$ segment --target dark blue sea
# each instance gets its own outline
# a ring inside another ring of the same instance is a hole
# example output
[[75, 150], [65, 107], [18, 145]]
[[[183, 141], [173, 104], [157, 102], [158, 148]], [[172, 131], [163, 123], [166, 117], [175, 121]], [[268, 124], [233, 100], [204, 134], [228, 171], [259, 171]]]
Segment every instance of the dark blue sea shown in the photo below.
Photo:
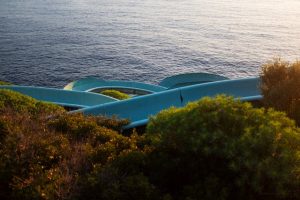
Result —
[[168, 76], [188, 72], [208, 72], [223, 75], [232, 78], [258, 76], [261, 65], [275, 57], [280, 57], [292, 61], [300, 58], [300, 0], [294, 0], [0, 0], [0, 80], [9, 81], [17, 84], [42, 86], [61, 87], [71, 81], [89, 76], [94, 76], [105, 79], [133, 80], [151, 83], [156, 83]]

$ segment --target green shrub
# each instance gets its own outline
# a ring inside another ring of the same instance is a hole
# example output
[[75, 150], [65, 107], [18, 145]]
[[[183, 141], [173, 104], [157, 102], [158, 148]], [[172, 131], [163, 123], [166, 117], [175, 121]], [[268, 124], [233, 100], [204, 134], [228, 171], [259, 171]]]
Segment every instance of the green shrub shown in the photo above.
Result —
[[255, 109], [248, 103], [242, 103], [229, 97], [220, 96], [215, 99], [206, 98], [179, 109], [173, 108], [163, 111], [155, 117], [151, 118], [145, 135], [133, 134], [127, 137], [120, 134], [122, 125], [128, 124], [127, 120], [108, 119], [102, 116], [85, 116], [81, 114], [67, 114], [58, 107], [43, 103], [17, 93], [1, 89], [0, 94], [0, 199], [72, 199], [137, 200], [142, 199], [149, 200], [240, 199], [299, 199], [300, 179], [300, 130], [284, 114], [273, 110]]
[[[81, 198], [85, 199], [85, 194], [89, 194], [93, 190], [97, 191], [90, 197], [104, 196], [109, 193], [104, 189], [108, 186], [101, 188], [93, 187], [106, 180], [96, 175], [106, 169], [110, 171], [114, 169], [110, 164], [120, 157], [134, 151], [138, 151], [138, 144], [139, 136], [135, 134], [129, 137], [126, 137], [118, 133], [123, 125], [128, 124], [127, 120], [108, 119], [103, 117], [85, 116], [78, 114], [69, 115], [60, 107], [37, 101], [29, 97], [7, 90], [0, 90], [0, 199], [68, 199]], [[131, 188], [139, 177], [135, 174], [122, 179], [121, 183], [123, 190], [110, 190], [120, 194], [127, 188]], [[147, 182], [147, 178], [143, 176], [138, 187], [141, 194], [148, 187]]]
[[[130, 137], [126, 137], [118, 133], [120, 125], [128, 123], [124, 120], [119, 121], [116, 119], [108, 119], [101, 116], [86, 116], [79, 114], [66, 115], [62, 115], [48, 121], [48, 127], [57, 134], [61, 134], [67, 137], [71, 144], [75, 144], [84, 150], [80, 155], [82, 162], [77, 163], [77, 168], [81, 170], [79, 174], [77, 170], [78, 179], [76, 185], [76, 190], [71, 192], [69, 198], [87, 199], [97, 199], [97, 197], [104, 197], [107, 192], [104, 188], [108, 187], [98, 183], [105, 181], [102, 176], [98, 177], [99, 174], [102, 173], [103, 169], [110, 169], [110, 163], [117, 159], [121, 155], [137, 150], [137, 136], [133, 135]], [[68, 165], [67, 168], [73, 168], [73, 165]], [[103, 177], [106, 178], [113, 178], [111, 177]], [[83, 168], [79, 166], [84, 166]]]
[[0, 85], [11, 85], [11, 83], [5, 82], [4, 81], [0, 81]]
[[[0, 144], [8, 133], [12, 130], [16, 130], [22, 126], [28, 118], [46, 119], [50, 116], [54, 116], [60, 114], [65, 113], [65, 110], [61, 107], [56, 105], [38, 101], [28, 96], [23, 95], [17, 92], [12, 91], [3, 89], [0, 89]], [[15, 124], [15, 119], [22, 118], [19, 124]]]
[[116, 131], [121, 132], [123, 126], [127, 125], [130, 122], [127, 120], [119, 120], [116, 118], [108, 118], [101, 116], [85, 116], [80, 113], [76, 113], [78, 114], [66, 114], [58, 116], [55, 118], [49, 121], [49, 126], [53, 128], [57, 131], [58, 131], [71, 135], [69, 134], [80, 136], [87, 136], [92, 133], [95, 132], [98, 127], [105, 127]]
[[[55, 187], [56, 183], [48, 179], [47, 173], [57, 166], [64, 154], [70, 154], [68, 142], [62, 135], [54, 135], [46, 129], [45, 125], [48, 117], [65, 112], [63, 108], [58, 106], [38, 101], [30, 97], [8, 90], [0, 90], [0, 181], [0, 199], [41, 199], [45, 191], [52, 195], [56, 193]], [[45, 184], [42, 184], [43, 180]]]
[[265, 106], [274, 108], [277, 110], [286, 112], [288, 116], [295, 120], [299, 127], [300, 123], [300, 66], [300, 62], [289, 63], [278, 59], [263, 65], [261, 75], [261, 86], [260, 86], [263, 96], [263, 101]]
[[8, 107], [12, 109], [17, 112], [23, 112], [30, 111], [34, 110], [35, 106], [35, 104], [37, 101], [32, 98], [13, 91], [4, 89], [1, 89], [0, 92], [0, 109], [3, 110]]
[[130, 96], [126, 94], [116, 90], [105, 90], [100, 93], [104, 95], [105, 95], [121, 100], [129, 99], [130, 97]]
[[65, 178], [60, 164], [66, 160], [71, 158], [71, 148], [66, 137], [59, 135], [54, 135], [48, 132], [45, 132], [41, 130], [32, 130], [25, 128], [19, 133], [10, 133], [3, 144], [3, 147], [0, 151], [1, 158], [0, 171], [0, 175], [1, 179], [5, 185], [11, 192], [7, 196], [13, 199], [41, 199], [43, 198], [54, 199], [59, 196], [57, 193], [64, 183], [59, 183]]
[[[99, 166], [93, 170], [93, 172], [83, 182], [85, 186], [85, 192], [81, 192], [81, 197], [78, 199], [92, 199], [115, 200], [137, 200], [142, 199], [149, 200], [153, 200], [157, 199], [157, 195], [156, 190], [154, 185], [149, 182], [149, 178], [142, 173], [133, 173], [129, 171], [123, 170], [124, 165], [118, 166], [113, 165], [115, 164], [111, 164], [103, 167]], [[139, 168], [134, 166], [135, 170]]]
[[137, 134], [134, 134], [129, 137], [125, 137], [120, 135], [112, 135], [107, 142], [100, 145], [94, 148], [90, 158], [92, 160], [93, 166], [91, 172], [84, 177], [80, 181], [82, 188], [80, 194], [77, 198], [80, 199], [91, 199], [114, 200], [154, 199], [155, 191], [154, 186], [149, 181], [147, 177], [142, 172], [143, 167], [144, 169], [146, 163], [145, 160], [147, 155], [141, 151], [138, 145], [140, 138]]
[[295, 126], [294, 122], [289, 119], [282, 113], [273, 110], [255, 109], [248, 103], [242, 103], [229, 97], [219, 96], [214, 99], [208, 98], [189, 104], [184, 108], [177, 109], [173, 108], [163, 111], [151, 119], [148, 125], [146, 136], [153, 146], [153, 150], [149, 156], [149, 175], [150, 181], [166, 194], [170, 194], [175, 199], [287, 199], [292, 198], [299, 199], [300, 179], [300, 131]]
[[36, 100], [28, 96], [9, 90], [4, 89], [0, 89], [0, 112], [4, 110], [9, 109], [13, 112], [16, 113], [26, 113], [34, 115], [38, 114], [47, 113], [48, 115], [53, 114], [57, 114], [64, 113], [65, 111], [62, 107], [52, 104], [39, 101]]

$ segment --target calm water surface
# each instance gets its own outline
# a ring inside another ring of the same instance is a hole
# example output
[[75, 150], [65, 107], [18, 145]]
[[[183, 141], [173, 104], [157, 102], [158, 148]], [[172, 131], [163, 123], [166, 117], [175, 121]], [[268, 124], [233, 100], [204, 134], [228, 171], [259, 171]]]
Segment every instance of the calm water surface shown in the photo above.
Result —
[[18, 84], [61, 87], [73, 80], [88, 76], [95, 76], [106, 79], [136, 80], [155, 84], [165, 77], [183, 72], [209, 72], [227, 76], [231, 78], [254, 76], [258, 75], [260, 65], [276, 56], [281, 56], [288, 60], [300, 59], [300, 0], [0, 0], [0, 79], [13, 82]]

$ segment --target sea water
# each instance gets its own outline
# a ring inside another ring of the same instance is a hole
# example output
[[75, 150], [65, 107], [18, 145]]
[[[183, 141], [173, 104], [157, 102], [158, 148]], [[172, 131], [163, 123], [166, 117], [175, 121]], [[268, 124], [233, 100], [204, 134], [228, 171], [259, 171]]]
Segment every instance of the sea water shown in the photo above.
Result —
[[175, 74], [195, 72], [203, 72], [214, 73], [232, 78], [250, 77], [259, 75], [261, 65], [275, 57], [280, 57], [292, 61], [300, 58], [300, 0], [0, 0], [0, 80], [9, 81], [17, 84], [42, 86], [61, 87], [71, 81], [85, 77], [90, 76], [106, 79], [132, 80], [150, 83], [157, 83], [164, 78]]

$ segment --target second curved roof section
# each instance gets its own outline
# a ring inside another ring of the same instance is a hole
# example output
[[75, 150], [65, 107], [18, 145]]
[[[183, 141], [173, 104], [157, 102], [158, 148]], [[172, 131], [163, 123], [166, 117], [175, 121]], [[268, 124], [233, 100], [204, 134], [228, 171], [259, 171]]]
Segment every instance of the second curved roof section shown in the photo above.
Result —
[[132, 81], [107, 80], [90, 77], [84, 78], [70, 83], [64, 87], [65, 90], [88, 91], [95, 91], [103, 89], [119, 89], [124, 90], [128, 89], [129, 90], [144, 91], [145, 94], [160, 92], [169, 89], [177, 88], [185, 86], [192, 85], [209, 82], [219, 81], [223, 80], [227, 80], [228, 78], [223, 76], [207, 73], [188, 73], [184, 74], [180, 74], [165, 78], [157, 85], [143, 83]]
[[117, 88], [123, 89], [127, 89], [143, 91], [147, 93], [152, 93], [159, 92], [163, 91], [167, 89], [166, 87], [149, 84], [131, 81], [122, 81], [112, 80], [108, 81], [91, 77], [87, 78], [81, 79], [80, 80], [74, 81], [70, 83], [64, 87], [65, 90], [86, 91], [91, 91], [103, 88], [104, 89], [111, 89], [109, 88], [115, 89], [119, 89]]
[[181, 107], [185, 105], [189, 102], [194, 101], [206, 96], [214, 96], [218, 94], [224, 94], [242, 98], [248, 98], [259, 97], [260, 93], [259, 86], [260, 82], [260, 78], [245, 78], [243, 79], [227, 80], [201, 84], [179, 88], [153, 94], [143, 96], [127, 100], [109, 103], [80, 110], [74, 112], [82, 112], [89, 115], [95, 115], [116, 116], [120, 118], [125, 118], [130, 120], [132, 124], [136, 124], [140, 122], [143, 122], [148, 119], [151, 115], [155, 115], [162, 110], [173, 106], [177, 107]]
[[113, 102], [118, 100], [114, 98], [99, 94], [79, 91], [68, 91], [59, 89], [51, 88], [38, 87], [26, 86], [16, 86], [11, 85], [7, 86], [0, 86], [0, 89], [6, 89], [15, 91], [32, 97], [38, 100], [43, 101], [44, 101], [56, 104], [63, 106], [78, 108], [85, 108], [89, 107], [103, 104]]
[[170, 89], [177, 88], [185, 86], [193, 85], [202, 83], [218, 81], [225, 80], [229, 79], [229, 78], [219, 75], [207, 73], [188, 73], [184, 74], [180, 74], [168, 77], [162, 80], [159, 84], [161, 86], [166, 87]]

